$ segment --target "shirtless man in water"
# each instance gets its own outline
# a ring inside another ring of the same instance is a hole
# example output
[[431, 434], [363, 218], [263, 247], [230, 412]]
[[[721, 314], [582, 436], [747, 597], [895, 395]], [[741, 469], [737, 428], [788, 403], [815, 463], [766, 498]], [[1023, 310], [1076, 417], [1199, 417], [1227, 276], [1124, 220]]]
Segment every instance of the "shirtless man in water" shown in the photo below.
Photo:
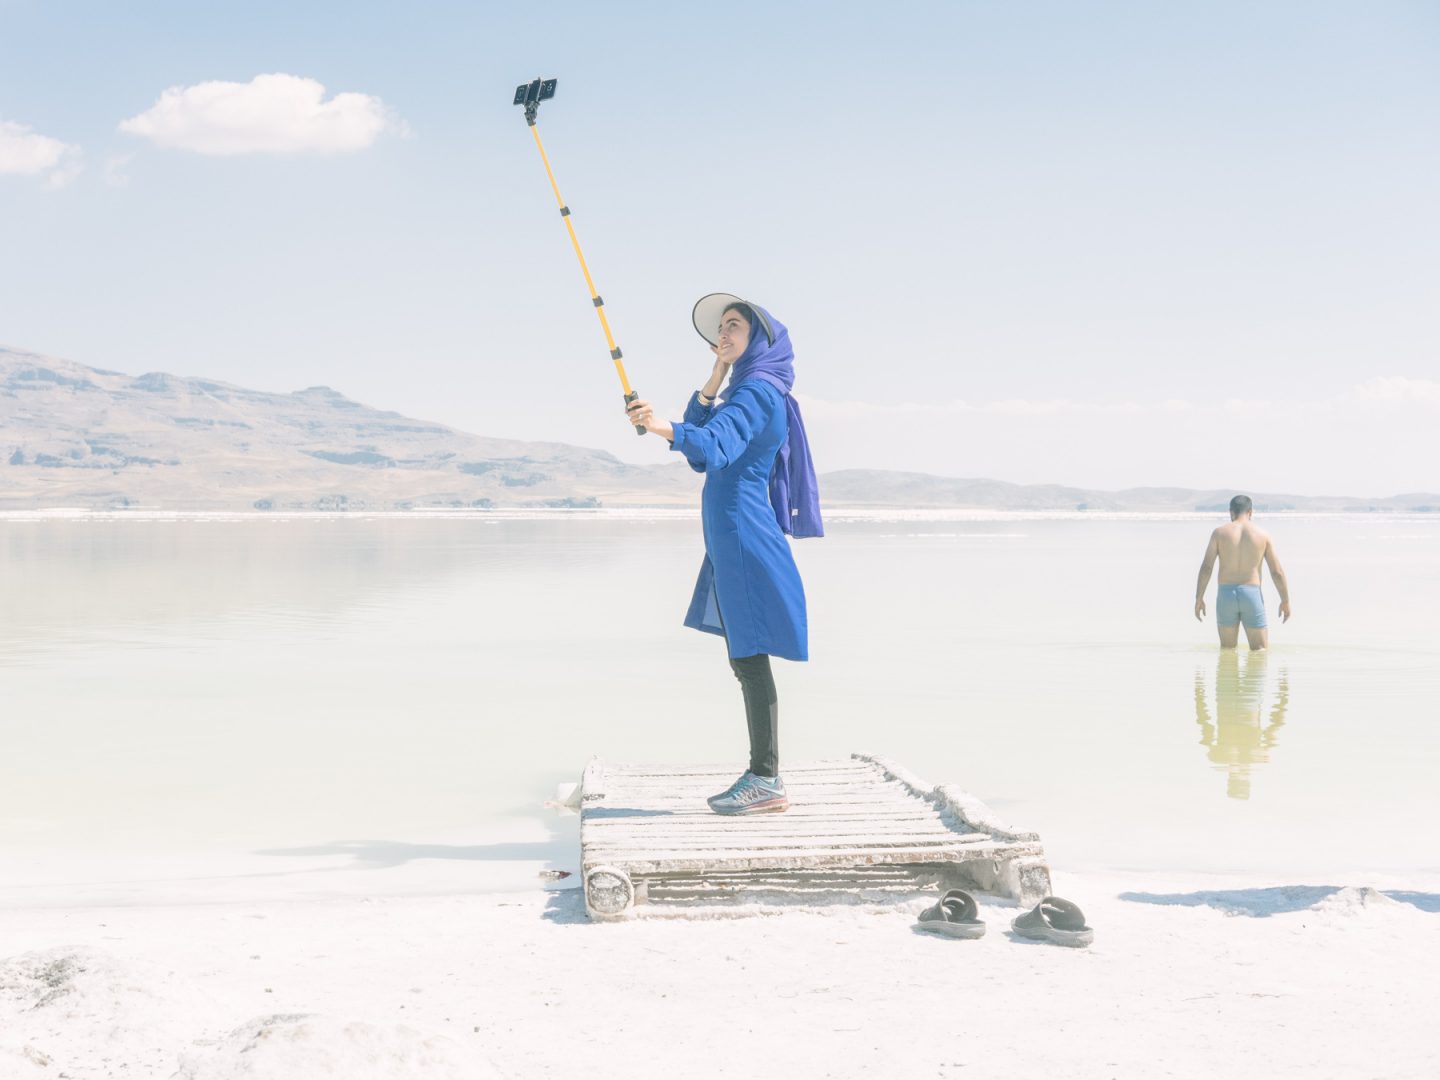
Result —
[[1250, 650], [1264, 650], [1268, 644], [1267, 620], [1261, 589], [1261, 562], [1266, 564], [1281, 600], [1278, 612], [1285, 623], [1291, 615], [1287, 581], [1270, 535], [1252, 523], [1252, 500], [1246, 495], [1237, 495], [1230, 501], [1230, 523], [1219, 527], [1212, 532], [1199, 572], [1194, 611], [1198, 621], [1207, 613], [1204, 597], [1217, 558], [1219, 562], [1219, 583], [1216, 602], [1217, 623], [1221, 648], [1236, 648], [1240, 624], [1244, 625]]

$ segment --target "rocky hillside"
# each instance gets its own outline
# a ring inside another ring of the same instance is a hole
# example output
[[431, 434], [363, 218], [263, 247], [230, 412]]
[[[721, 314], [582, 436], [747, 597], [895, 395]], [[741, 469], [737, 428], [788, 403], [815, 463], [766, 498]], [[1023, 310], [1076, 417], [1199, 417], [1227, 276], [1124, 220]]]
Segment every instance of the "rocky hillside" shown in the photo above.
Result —
[[360, 404], [325, 386], [283, 394], [266, 393], [211, 380], [155, 373], [132, 376], [0, 347], [0, 510], [51, 506], [152, 506], [175, 509], [316, 508], [386, 509], [431, 506], [592, 505], [602, 502], [692, 503], [699, 479], [681, 462], [655, 467], [629, 466], [608, 453], [559, 444], [485, 438]]

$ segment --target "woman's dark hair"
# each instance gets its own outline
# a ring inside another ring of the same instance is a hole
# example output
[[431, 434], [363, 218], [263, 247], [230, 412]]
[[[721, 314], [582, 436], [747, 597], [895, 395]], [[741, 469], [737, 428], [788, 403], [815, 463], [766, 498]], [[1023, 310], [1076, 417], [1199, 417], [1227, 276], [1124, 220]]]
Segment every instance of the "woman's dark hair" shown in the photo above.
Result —
[[775, 339], [774, 331], [767, 317], [750, 305], [741, 301], [736, 301], [728, 305], [722, 312], [722, 321], [725, 314], [734, 311], [740, 314], [749, 324], [752, 339], [757, 331], [762, 334], [768, 343], [773, 344]]
[[736, 311], [744, 318], [751, 328], [753, 333], [754, 327], [760, 322], [754, 310], [749, 305], [742, 302], [737, 302], [729, 305], [722, 312], [722, 317], [732, 311]]

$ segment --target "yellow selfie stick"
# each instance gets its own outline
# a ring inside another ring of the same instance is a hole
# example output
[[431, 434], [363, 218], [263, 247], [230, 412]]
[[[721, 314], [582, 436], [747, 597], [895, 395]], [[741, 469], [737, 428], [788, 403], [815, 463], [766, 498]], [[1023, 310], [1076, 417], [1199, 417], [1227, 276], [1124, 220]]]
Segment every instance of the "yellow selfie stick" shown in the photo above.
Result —
[[[581, 249], [573, 223], [570, 209], [562, 197], [538, 131], [537, 118], [539, 103], [554, 97], [557, 79], [535, 80], [517, 87], [513, 104], [525, 106], [525, 117], [533, 136], [579, 263], [621, 384], [626, 405], [638, 399], [638, 394], [629, 383], [622, 360], [622, 351], [617, 345], [604, 310], [604, 300], [599, 296]], [[646, 435], [646, 429], [638, 424], [635, 429], [638, 435]]]

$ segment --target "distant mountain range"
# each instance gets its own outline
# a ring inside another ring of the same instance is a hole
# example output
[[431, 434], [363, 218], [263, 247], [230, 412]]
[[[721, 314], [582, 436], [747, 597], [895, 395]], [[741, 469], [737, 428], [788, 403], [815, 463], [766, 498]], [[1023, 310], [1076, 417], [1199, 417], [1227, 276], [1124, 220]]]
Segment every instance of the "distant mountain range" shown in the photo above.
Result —
[[[694, 506], [701, 479], [681, 462], [652, 466], [628, 465], [607, 452], [551, 443], [486, 438], [360, 404], [323, 385], [280, 395], [210, 380], [155, 372], [133, 376], [0, 346], [0, 511], [57, 507], [98, 508], [149, 507], [174, 510], [401, 509], [436, 507]], [[829, 506], [1062, 510], [1188, 511], [1224, 509], [1233, 491], [1146, 487], [1114, 492], [876, 470], [844, 470], [820, 476], [821, 495]], [[1416, 494], [1373, 499], [1252, 493], [1258, 508], [1274, 511], [1440, 511], [1440, 494]]]
[[692, 501], [699, 479], [681, 462], [652, 467], [627, 465], [608, 453], [555, 443], [486, 438], [362, 405], [323, 385], [281, 395], [210, 380], [155, 372], [133, 376], [0, 347], [0, 510], [52, 506], [101, 507], [143, 506], [170, 509], [388, 509], [436, 506], [553, 506]]

